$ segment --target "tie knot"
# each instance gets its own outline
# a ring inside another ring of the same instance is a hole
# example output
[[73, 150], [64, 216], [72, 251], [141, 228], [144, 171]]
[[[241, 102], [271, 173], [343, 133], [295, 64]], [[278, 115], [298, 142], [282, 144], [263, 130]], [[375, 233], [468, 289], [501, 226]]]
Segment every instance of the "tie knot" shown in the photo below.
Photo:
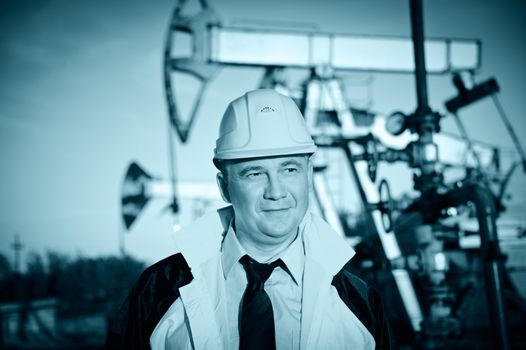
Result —
[[243, 266], [246, 272], [249, 283], [255, 283], [259, 282], [264, 284], [271, 274], [274, 269], [278, 266], [283, 267], [283, 262], [280, 258], [271, 263], [260, 263], [255, 260], [247, 255], [244, 255], [239, 261]]

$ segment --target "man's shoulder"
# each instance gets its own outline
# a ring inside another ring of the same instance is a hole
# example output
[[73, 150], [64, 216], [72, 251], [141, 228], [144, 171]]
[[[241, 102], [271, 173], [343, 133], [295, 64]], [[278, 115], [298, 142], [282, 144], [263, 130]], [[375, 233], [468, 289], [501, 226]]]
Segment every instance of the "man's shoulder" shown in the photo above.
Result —
[[367, 303], [371, 292], [373, 290], [371, 286], [353, 272], [353, 265], [351, 261], [348, 261], [342, 268], [334, 277], [332, 283], [336, 288], [342, 299], [350, 299], [355, 302], [362, 300]]
[[355, 254], [354, 250], [345, 240], [342, 235], [337, 232], [322, 218], [311, 212], [308, 212], [303, 238], [305, 249], [305, 255], [308, 256], [318, 263], [328, 273], [334, 276], [340, 271], [345, 264], [349, 262]]
[[144, 309], [155, 309], [159, 314], [154, 317], [160, 318], [173, 302], [179, 298], [179, 289], [192, 281], [193, 277], [190, 269], [184, 257], [181, 253], [176, 253], [155, 263], [143, 271], [132, 289], [126, 302], [132, 309], [139, 305]]
[[364, 325], [375, 339], [376, 343], [376, 349], [397, 349], [396, 341], [393, 337], [386, 317], [385, 316], [381, 299], [378, 293], [374, 287], [363, 280], [353, 272], [353, 265], [350, 260], [333, 278], [332, 284], [336, 289], [341, 299], [344, 303], [356, 316]]
[[176, 286], [180, 287], [185, 284], [189, 283], [192, 279], [190, 269], [184, 257], [181, 253], [176, 253], [161, 260], [153, 264], [144, 270], [140, 276], [136, 284], [134, 289], [144, 289], [150, 288], [154, 285], [160, 287], [164, 285], [168, 286]]
[[108, 333], [105, 345], [106, 349], [149, 349], [149, 338], [156, 325], [173, 302], [179, 298], [179, 288], [191, 282], [193, 278], [189, 267], [181, 253], [177, 253], [157, 262], [146, 269], [140, 276], [128, 296], [115, 316]]

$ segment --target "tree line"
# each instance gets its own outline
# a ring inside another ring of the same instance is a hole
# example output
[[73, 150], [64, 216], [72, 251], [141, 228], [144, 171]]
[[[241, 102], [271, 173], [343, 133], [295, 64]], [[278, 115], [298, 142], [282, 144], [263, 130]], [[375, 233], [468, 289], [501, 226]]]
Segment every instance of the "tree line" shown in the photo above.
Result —
[[54, 252], [48, 252], [44, 255], [36, 253], [29, 253], [26, 258], [26, 268], [24, 272], [14, 271], [6, 256], [0, 254], [0, 303], [25, 302], [38, 299], [55, 298], [59, 301], [59, 313], [63, 315], [71, 315], [101, 311], [109, 312], [123, 301], [131, 287], [145, 267], [144, 263], [130, 256], [74, 257]]

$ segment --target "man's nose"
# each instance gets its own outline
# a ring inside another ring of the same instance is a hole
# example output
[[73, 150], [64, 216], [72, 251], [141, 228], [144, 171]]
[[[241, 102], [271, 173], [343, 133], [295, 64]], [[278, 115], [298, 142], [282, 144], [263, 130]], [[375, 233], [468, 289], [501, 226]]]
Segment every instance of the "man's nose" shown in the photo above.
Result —
[[284, 198], [287, 194], [284, 186], [278, 176], [274, 175], [269, 175], [268, 180], [267, 186], [266, 186], [263, 198], [270, 200], [278, 200]]

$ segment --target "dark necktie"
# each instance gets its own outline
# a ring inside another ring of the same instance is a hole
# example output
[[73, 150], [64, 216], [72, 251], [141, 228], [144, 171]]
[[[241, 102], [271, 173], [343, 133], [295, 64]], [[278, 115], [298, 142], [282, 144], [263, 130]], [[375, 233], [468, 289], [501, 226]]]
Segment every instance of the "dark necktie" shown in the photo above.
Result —
[[240, 323], [239, 325], [240, 335], [240, 350], [276, 349], [274, 319], [272, 305], [268, 295], [264, 289], [264, 284], [271, 274], [275, 267], [279, 266], [284, 267], [283, 261], [280, 259], [268, 264], [259, 263], [245, 254], [239, 261], [243, 266], [246, 272], [248, 283], [242, 299]]

